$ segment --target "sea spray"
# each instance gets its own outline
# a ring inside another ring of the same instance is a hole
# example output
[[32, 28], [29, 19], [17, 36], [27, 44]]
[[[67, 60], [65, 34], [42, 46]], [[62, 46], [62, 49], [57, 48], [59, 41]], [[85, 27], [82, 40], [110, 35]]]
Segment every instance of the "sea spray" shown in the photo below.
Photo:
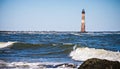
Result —
[[70, 53], [70, 57], [71, 55], [72, 59], [82, 61], [84, 61], [88, 59], [93, 58], [105, 59], [115, 61], [119, 61], [120, 63], [120, 52], [115, 52], [102, 49], [89, 48], [87, 47], [85, 48], [78, 48], [75, 50], [74, 50]]
[[73, 51], [76, 50], [77, 46], [78, 45], [74, 45], [73, 47]]

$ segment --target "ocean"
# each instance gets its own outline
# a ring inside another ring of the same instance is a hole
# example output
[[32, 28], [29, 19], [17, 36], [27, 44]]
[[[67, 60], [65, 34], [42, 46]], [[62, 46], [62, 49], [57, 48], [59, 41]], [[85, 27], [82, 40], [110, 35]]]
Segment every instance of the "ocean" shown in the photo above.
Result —
[[7, 32], [3, 31], [1, 32], [0, 33], [0, 68], [19, 69], [60, 69], [76, 69], [86, 60], [90, 58], [96, 58], [105, 59], [113, 61], [119, 61], [120, 63], [120, 32], [89, 32], [85, 33], [75, 32], [68, 32], [44, 31], [41, 32], [37, 31], [30, 32], [29, 30], [28, 32], [22, 31], [9, 31]]

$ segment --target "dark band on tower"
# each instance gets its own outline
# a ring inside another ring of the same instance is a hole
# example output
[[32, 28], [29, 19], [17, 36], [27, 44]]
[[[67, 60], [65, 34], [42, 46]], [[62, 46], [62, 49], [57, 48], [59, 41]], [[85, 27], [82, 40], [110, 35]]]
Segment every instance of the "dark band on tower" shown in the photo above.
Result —
[[85, 10], [83, 8], [82, 12], [82, 16], [81, 27], [81, 32], [85, 32]]

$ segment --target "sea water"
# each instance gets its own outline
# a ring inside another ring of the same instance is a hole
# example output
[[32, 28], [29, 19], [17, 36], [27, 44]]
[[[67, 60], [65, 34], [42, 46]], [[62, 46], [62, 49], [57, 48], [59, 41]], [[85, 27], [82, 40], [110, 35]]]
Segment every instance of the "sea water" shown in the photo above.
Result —
[[113, 61], [119, 61], [120, 63], [120, 32], [90, 32], [86, 33], [72, 32], [33, 32], [26, 32], [22, 31], [24, 32], [0, 32], [0, 65], [1, 63], [0, 68], [6, 68], [17, 69], [21, 68], [32, 69], [45, 69], [49, 68], [54, 69], [54, 68], [63, 69], [63, 68], [68, 69], [77, 69], [82, 62], [90, 58], [96, 58], [105, 59]]

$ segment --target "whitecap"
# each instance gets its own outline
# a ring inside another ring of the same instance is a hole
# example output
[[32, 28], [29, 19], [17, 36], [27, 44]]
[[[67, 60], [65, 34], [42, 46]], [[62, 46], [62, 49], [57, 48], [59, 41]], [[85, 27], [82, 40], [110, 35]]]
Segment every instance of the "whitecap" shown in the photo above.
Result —
[[[8, 68], [13, 67], [15, 69], [76, 69], [76, 67], [77, 66], [72, 63], [66, 63], [52, 62], [6, 62], [5, 64], [6, 66], [2, 68]], [[72, 65], [73, 67], [71, 67]], [[73, 68], [74, 66], [75, 68]]]
[[78, 48], [75, 50], [71, 51], [70, 55], [68, 56], [72, 57], [72, 59], [80, 61], [84, 61], [88, 59], [93, 58], [105, 59], [115, 61], [119, 61], [120, 63], [120, 52], [115, 52], [102, 49], [89, 48], [87, 47], [85, 48]]
[[3, 48], [8, 47], [14, 44], [16, 42], [0, 42], [0, 48]]

